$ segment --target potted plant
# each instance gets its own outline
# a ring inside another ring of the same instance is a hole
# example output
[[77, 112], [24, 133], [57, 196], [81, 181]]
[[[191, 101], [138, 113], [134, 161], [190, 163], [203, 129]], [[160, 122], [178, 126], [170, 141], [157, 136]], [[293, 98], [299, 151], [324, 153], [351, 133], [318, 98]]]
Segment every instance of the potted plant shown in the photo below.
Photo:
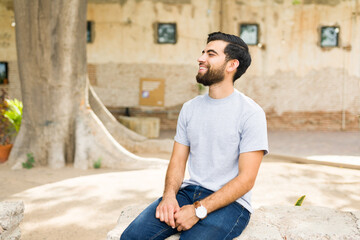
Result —
[[0, 97], [0, 162], [4, 162], [7, 160], [11, 150], [14, 139], [20, 128], [22, 117], [22, 102], [16, 99], [10, 100], [6, 98], [6, 91], [2, 88], [2, 93]]

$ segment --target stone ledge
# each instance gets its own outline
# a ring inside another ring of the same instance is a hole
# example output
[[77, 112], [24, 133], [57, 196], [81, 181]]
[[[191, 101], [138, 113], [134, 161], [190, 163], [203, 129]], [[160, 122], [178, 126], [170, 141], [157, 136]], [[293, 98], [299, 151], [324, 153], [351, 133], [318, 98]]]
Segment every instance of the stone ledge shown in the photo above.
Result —
[[0, 240], [16, 240], [20, 239], [21, 235], [21, 231], [20, 230], [19, 225], [22, 220], [24, 216], [24, 203], [20, 201], [16, 202], [0, 202]]
[[[235, 238], [235, 240], [289, 240], [293, 239], [300, 240], [318, 240], [322, 239], [343, 240], [345, 239], [352, 240], [360, 239], [360, 211], [352, 212], [345, 212], [322, 207], [314, 207], [276, 206], [267, 206], [257, 209], [252, 215], [251, 220], [248, 226], [240, 237]], [[116, 227], [107, 234], [107, 240], [118, 240], [121, 234], [129, 224], [146, 206], [142, 205], [140, 206], [131, 206], [124, 209], [121, 213]], [[175, 240], [179, 239], [179, 235], [174, 235], [165, 240]]]
[[148, 138], [158, 138], [160, 133], [160, 120], [159, 118], [151, 117], [131, 117], [121, 116], [117, 119], [121, 122], [120, 123], [139, 134]]

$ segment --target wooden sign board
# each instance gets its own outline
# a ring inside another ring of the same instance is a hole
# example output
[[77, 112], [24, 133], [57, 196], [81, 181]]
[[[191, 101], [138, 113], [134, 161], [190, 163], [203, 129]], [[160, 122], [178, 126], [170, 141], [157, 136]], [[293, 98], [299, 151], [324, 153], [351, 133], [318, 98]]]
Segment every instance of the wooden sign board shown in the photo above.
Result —
[[147, 106], [164, 106], [164, 100], [165, 84], [165, 80], [163, 79], [159, 79], [141, 78], [140, 81], [140, 92], [139, 101], [140, 105]]

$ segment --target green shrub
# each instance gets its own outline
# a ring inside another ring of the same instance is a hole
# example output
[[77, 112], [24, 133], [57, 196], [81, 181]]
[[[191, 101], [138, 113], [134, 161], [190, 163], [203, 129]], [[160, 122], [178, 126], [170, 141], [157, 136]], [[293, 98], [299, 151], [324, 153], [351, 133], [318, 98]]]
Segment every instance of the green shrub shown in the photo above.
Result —
[[4, 115], [14, 127], [17, 133], [19, 131], [22, 119], [23, 107], [23, 106], [22, 102], [16, 99], [10, 100], [7, 99], [6, 101], [7, 105], [7, 110], [5, 110]]
[[2, 88], [2, 92], [0, 96], [0, 144], [3, 145], [9, 144], [13, 142], [16, 136], [19, 131], [22, 119], [22, 113], [23, 106], [22, 102], [16, 99], [12, 100], [7, 99], [7, 93]]
[[34, 165], [35, 161], [32, 153], [28, 153], [27, 156], [27, 161], [22, 163], [23, 168], [30, 169], [34, 167]]
[[15, 132], [7, 118], [4, 115], [4, 114], [7, 109], [7, 100], [6, 102], [7, 96], [7, 92], [3, 89], [1, 89], [0, 100], [0, 145], [6, 145], [11, 143], [12, 137], [15, 133]]
[[101, 163], [102, 159], [100, 157], [98, 160], [94, 162], [93, 166], [96, 170], [97, 169], [101, 168]]

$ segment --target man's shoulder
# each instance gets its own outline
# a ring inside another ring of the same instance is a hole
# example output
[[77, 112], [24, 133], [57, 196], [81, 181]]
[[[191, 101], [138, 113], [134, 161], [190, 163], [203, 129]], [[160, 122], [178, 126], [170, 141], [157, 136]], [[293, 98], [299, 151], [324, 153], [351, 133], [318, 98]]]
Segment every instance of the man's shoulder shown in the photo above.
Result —
[[236, 100], [241, 106], [243, 110], [251, 112], [264, 112], [261, 106], [251, 98], [247, 96], [243, 93], [235, 89], [236, 97], [237, 95]]
[[198, 104], [198, 103], [203, 101], [205, 97], [205, 95], [199, 95], [187, 101], [183, 104], [183, 108], [184, 106], [186, 107], [190, 107], [195, 105]]

